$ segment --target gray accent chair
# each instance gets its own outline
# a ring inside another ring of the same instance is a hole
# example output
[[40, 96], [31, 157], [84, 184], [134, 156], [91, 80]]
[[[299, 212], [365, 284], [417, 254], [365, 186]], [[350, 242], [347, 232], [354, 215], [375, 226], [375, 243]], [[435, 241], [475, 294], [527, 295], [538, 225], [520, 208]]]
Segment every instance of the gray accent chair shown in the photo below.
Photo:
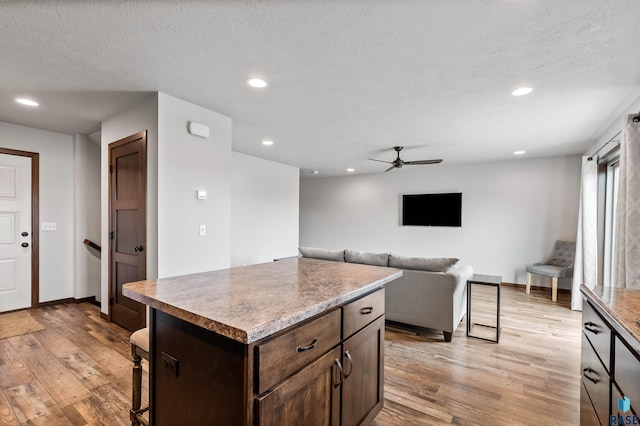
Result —
[[552, 301], [557, 301], [558, 278], [572, 278], [573, 274], [576, 245], [576, 242], [564, 241], [555, 241], [553, 256], [544, 262], [536, 263], [526, 268], [527, 273], [526, 294], [530, 294], [531, 280], [531, 275], [534, 274], [551, 278], [552, 282]]

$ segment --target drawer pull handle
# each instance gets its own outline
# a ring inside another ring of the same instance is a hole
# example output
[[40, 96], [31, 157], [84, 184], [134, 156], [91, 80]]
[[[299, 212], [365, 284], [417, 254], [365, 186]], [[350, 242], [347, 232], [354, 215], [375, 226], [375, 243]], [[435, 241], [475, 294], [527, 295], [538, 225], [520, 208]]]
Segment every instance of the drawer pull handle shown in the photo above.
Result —
[[[349, 377], [352, 372], [353, 366], [353, 361], [351, 356], [348, 350], [345, 353], [346, 356], [349, 362], [349, 371], [347, 374], [345, 371], [344, 375], [345, 379]], [[346, 371], [346, 366], [347, 364], [345, 362], [345, 369]]]
[[583, 376], [595, 384], [597, 384], [599, 380], [588, 375], [587, 373], [596, 373], [597, 375], [597, 372], [592, 369], [588, 367], [584, 369], [583, 370]]
[[360, 314], [363, 315], [367, 315], [372, 313], [374, 309], [372, 308], [374, 307], [365, 307], [361, 309], [360, 310]]
[[315, 337], [310, 345], [306, 346], [298, 346], [297, 348], [297, 352], [303, 352], [314, 349], [316, 346], [319, 338]]
[[335, 382], [334, 385], [336, 388], [342, 384], [343, 370], [343, 368], [339, 358], [336, 358], [335, 361], [334, 361], [337, 366], [339, 370], [338, 375], [338, 381]]
[[599, 333], [599, 329], [598, 325], [590, 321], [585, 323], [584, 324], [584, 328], [588, 331], [593, 332], [591, 333], [597, 334]]

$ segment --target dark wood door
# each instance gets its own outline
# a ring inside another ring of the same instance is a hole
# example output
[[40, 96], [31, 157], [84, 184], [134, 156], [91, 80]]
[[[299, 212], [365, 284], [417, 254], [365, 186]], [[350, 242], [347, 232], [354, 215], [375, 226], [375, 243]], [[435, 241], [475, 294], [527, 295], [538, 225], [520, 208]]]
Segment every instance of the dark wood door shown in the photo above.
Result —
[[145, 306], [122, 295], [122, 286], [126, 283], [146, 279], [146, 131], [144, 131], [113, 143], [109, 144], [109, 164], [110, 178], [109, 183], [110, 207], [110, 317], [112, 321], [127, 329], [132, 331], [145, 327]]
[[383, 406], [383, 392], [384, 378], [383, 374], [384, 346], [384, 315], [344, 342], [342, 358], [343, 360], [344, 378], [342, 386], [342, 426], [370, 425]]
[[338, 366], [340, 355], [340, 346], [336, 348], [300, 371], [265, 396], [257, 399], [257, 423], [261, 426], [312, 425], [327, 426], [340, 424], [340, 387], [341, 375]]

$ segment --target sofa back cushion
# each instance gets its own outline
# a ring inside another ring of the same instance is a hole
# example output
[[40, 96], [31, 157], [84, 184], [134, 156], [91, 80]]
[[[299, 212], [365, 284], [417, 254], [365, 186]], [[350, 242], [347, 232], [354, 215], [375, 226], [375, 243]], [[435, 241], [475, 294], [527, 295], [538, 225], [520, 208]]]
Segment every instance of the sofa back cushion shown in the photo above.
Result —
[[387, 253], [381, 253], [363, 252], [346, 249], [345, 252], [345, 261], [351, 263], [368, 264], [366, 265], [384, 266], [384, 267], [388, 266], [388, 257], [389, 257]]
[[306, 258], [311, 258], [325, 260], [335, 261], [339, 261], [344, 262], [345, 260], [344, 254], [345, 250], [330, 250], [321, 248], [305, 247], [300, 247], [299, 250], [302, 256]]
[[389, 262], [388, 266], [401, 269], [416, 270], [435, 272], [446, 272], [458, 263], [459, 259], [455, 258], [435, 258], [413, 257], [408, 257], [391, 254], [389, 256]]

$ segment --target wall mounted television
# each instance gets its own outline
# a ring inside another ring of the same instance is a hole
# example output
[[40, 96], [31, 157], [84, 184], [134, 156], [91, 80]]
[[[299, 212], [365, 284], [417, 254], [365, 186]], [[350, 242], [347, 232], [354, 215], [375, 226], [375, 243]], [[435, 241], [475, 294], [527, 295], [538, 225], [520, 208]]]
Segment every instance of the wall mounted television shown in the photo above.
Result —
[[431, 226], [454, 227], [461, 227], [462, 193], [437, 193], [433, 194], [407, 194], [403, 195], [402, 211], [402, 226]]

